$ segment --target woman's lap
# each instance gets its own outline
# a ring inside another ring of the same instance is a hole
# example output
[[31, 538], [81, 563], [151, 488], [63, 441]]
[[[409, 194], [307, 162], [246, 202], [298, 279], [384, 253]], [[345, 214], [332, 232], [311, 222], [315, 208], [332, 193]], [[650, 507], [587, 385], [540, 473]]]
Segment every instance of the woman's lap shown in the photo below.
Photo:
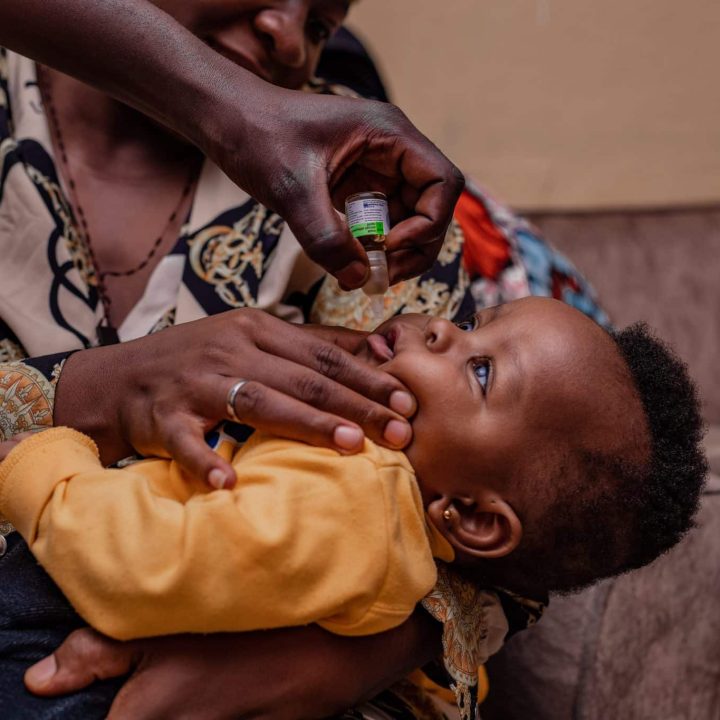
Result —
[[8, 550], [0, 560], [0, 705], [4, 716], [19, 720], [53, 720], [60, 717], [64, 720], [104, 718], [124, 678], [106, 682], [96, 683], [85, 691], [58, 698], [39, 698], [29, 693], [24, 687], [23, 676], [28, 667], [57, 648], [65, 637], [83, 623], [49, 577], [36, 562], [17, 532], [7, 537]]
[[[37, 563], [18, 533], [7, 536], [8, 550], [0, 559], [0, 700], [1, 716], [19, 720], [92, 720], [106, 717], [113, 700], [125, 680], [124, 676], [111, 681], [96, 682], [86, 690], [59, 698], [40, 698], [28, 693], [23, 683], [23, 676], [28, 667], [56, 649], [70, 632], [84, 624], [49, 576]], [[344, 714], [337, 720], [356, 720], [368, 717], [391, 717], [397, 720], [408, 720], [425, 716], [415, 711], [393, 692], [385, 692], [367, 706]]]

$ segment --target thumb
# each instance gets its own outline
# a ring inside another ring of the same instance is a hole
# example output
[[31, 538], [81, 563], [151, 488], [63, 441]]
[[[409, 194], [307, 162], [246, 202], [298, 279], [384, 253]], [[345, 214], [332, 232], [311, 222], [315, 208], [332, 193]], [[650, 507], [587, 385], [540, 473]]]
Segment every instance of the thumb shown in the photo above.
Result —
[[368, 273], [367, 257], [360, 243], [351, 235], [343, 215], [334, 208], [330, 198], [326, 180], [320, 178], [318, 182], [309, 184], [308, 189], [298, 193], [286, 203], [284, 216], [291, 229], [309, 257], [316, 263], [335, 276], [343, 289], [354, 289], [363, 285]]
[[118, 677], [129, 673], [135, 663], [135, 645], [110, 639], [89, 628], [83, 628], [72, 632], [55, 652], [29, 668], [25, 673], [24, 680], [26, 687], [36, 695], [45, 696], [61, 695], [77, 691], [88, 686], [97, 680]]

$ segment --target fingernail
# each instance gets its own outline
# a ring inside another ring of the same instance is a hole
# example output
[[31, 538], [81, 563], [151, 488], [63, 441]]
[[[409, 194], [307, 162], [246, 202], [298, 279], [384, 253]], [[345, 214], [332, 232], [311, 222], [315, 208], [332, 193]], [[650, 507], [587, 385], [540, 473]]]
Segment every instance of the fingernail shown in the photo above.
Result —
[[409, 424], [401, 421], [393, 419], [389, 421], [385, 428], [384, 435], [385, 440], [392, 445], [398, 447], [404, 447], [410, 439], [411, 431]]
[[357, 450], [363, 442], [364, 436], [361, 429], [347, 426], [338, 426], [333, 433], [333, 442], [340, 448], [346, 450]]
[[416, 403], [414, 398], [409, 392], [397, 390], [392, 392], [389, 400], [390, 408], [396, 412], [406, 417], [409, 417], [413, 415], [416, 409]]
[[57, 663], [54, 655], [50, 655], [28, 669], [26, 676], [27, 681], [37, 686], [42, 686], [47, 684], [55, 674], [57, 670]]
[[342, 288], [346, 290], [360, 287], [365, 281], [369, 269], [367, 265], [359, 261], [354, 261], [336, 273], [336, 277]]
[[209, 484], [216, 489], [221, 489], [225, 488], [227, 479], [226, 475], [223, 471], [218, 468], [214, 468], [208, 473], [208, 477], [207, 479]]

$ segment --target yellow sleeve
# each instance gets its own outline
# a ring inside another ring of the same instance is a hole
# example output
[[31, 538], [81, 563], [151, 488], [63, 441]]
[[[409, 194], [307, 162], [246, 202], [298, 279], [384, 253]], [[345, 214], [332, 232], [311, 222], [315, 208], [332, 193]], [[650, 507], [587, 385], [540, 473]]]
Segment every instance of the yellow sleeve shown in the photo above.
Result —
[[[146, 460], [122, 470], [102, 469], [92, 441], [71, 430], [60, 428], [43, 432], [21, 443], [0, 467], [0, 507], [27, 540], [33, 552], [79, 612], [95, 628], [117, 639], [184, 632], [242, 631], [323, 621], [328, 629], [347, 634], [378, 632], [400, 623], [434, 582], [434, 565], [425, 540], [425, 562], [418, 565], [400, 600], [394, 597], [398, 548], [408, 544], [419, 547], [424, 527], [421, 513], [409, 513], [411, 524], [406, 529], [393, 508], [419, 502], [413, 480], [405, 465], [388, 463], [375, 451], [345, 458], [332, 451], [280, 440], [252, 441], [234, 460], [240, 481], [233, 491], [209, 491], [204, 484], [183, 476], [177, 466], [167, 460]], [[416, 562], [423, 552], [416, 551], [409, 559]]]
[[[426, 529], [422, 501], [412, 472], [408, 470], [400, 471], [393, 465], [384, 465], [378, 469], [378, 491], [384, 494], [384, 519], [386, 530], [386, 565], [384, 577], [378, 585], [372, 602], [354, 611], [344, 611], [324, 619], [318, 623], [331, 632], [344, 635], [362, 635], [378, 633], [399, 625], [410, 616], [416, 605], [434, 586], [437, 576], [437, 571]], [[400, 472], [404, 473], [405, 482], [397, 482], [397, 476]], [[381, 454], [386, 454], [390, 451], [374, 448]], [[357, 477], [355, 482], [364, 483], [365, 478]]]

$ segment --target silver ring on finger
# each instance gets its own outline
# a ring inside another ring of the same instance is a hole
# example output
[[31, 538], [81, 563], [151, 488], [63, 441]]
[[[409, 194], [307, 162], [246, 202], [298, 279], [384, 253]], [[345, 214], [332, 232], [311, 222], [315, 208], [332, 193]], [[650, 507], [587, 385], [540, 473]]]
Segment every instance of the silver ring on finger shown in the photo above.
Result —
[[235, 409], [235, 402], [238, 394], [242, 388], [248, 381], [246, 380], [239, 380], [232, 385], [232, 386], [229, 390], [226, 397], [226, 411], [229, 418], [235, 422], [241, 423], [242, 421], [238, 416]]

